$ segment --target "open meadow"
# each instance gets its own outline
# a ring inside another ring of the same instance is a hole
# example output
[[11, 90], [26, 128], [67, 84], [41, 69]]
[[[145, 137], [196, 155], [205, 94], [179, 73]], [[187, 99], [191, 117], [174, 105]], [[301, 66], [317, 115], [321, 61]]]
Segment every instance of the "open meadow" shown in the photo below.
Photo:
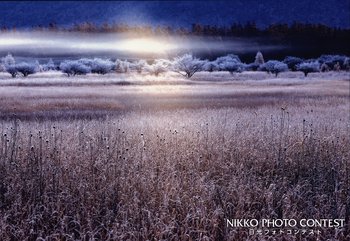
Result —
[[[349, 72], [310, 73], [306, 78], [301, 72], [283, 72], [278, 77], [262, 72], [247, 72], [232, 75], [227, 72], [197, 73], [190, 81], [168, 73], [159, 77], [122, 74], [114, 74], [67, 77], [61, 73], [51, 72], [13, 79], [0, 72], [0, 208], [0, 240], [254, 240], [350, 240], [350, 81]], [[235, 218], [299, 219], [304, 218], [320, 219], [324, 218], [345, 219], [345, 226], [339, 229], [314, 227], [321, 232], [290, 235], [283, 234], [267, 235], [249, 234], [247, 228], [235, 229], [227, 226], [226, 220]]]

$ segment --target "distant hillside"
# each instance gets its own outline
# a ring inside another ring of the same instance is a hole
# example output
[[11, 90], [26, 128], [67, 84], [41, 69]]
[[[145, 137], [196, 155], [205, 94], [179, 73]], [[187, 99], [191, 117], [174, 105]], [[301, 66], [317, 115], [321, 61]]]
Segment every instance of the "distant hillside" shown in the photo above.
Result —
[[252, 0], [237, 0], [235, 1], [146, 1], [128, 2], [122, 1], [116, 2], [112, 1], [92, 2], [88, 1], [64, 2], [37, 2], [33, 1], [23, 2], [0, 2], [0, 27], [15, 27], [20, 28], [41, 25], [47, 26], [50, 22], [54, 22], [61, 26], [88, 21], [96, 24], [100, 24], [104, 22], [121, 22], [129, 24], [140, 24], [163, 25], [190, 27], [192, 23], [197, 23], [215, 25], [229, 25], [235, 22], [244, 23], [250, 21], [255, 21], [258, 27], [263, 27], [270, 24], [277, 23], [291, 23], [295, 21], [307, 23], [319, 23], [334, 27], [350, 28], [350, 0], [322, 0], [286, 1], [264, 0], [266, 1]]

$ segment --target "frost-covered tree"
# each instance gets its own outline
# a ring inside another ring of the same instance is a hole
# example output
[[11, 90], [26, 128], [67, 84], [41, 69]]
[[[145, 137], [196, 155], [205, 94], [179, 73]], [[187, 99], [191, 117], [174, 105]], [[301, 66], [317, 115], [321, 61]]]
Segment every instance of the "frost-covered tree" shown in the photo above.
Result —
[[[108, 73], [113, 69], [114, 63], [111, 61], [107, 59], [96, 58], [92, 59], [86, 58], [82, 58], [76, 61], [80, 65], [88, 67], [90, 70], [88, 72], [99, 74], [103, 74], [103, 75]], [[81, 72], [84, 73], [84, 72], [85, 71]]]
[[2, 71], [10, 73], [13, 78], [15, 78], [17, 76], [18, 72], [15, 66], [15, 60], [13, 56], [9, 53], [9, 54], [1, 59], [1, 67], [0, 65], [1, 71]]
[[210, 72], [219, 71], [220, 69], [216, 61], [209, 61], [203, 66], [203, 70], [206, 71]]
[[349, 71], [350, 69], [350, 57], [348, 57], [344, 60], [343, 65], [345, 70]]
[[38, 60], [36, 60], [35, 63], [36, 72], [43, 72], [44, 71], [44, 67], [40, 64]]
[[2, 63], [0, 63], [0, 72], [5, 72], [6, 70], [5, 65]]
[[254, 71], [258, 70], [260, 65], [255, 63], [249, 63], [251, 64], [246, 64], [245, 66], [245, 70], [248, 71]]
[[112, 70], [113, 66], [113, 62], [109, 60], [99, 59], [101, 58], [95, 58], [92, 62], [91, 66], [88, 66], [91, 68], [91, 72], [94, 73], [101, 74], [103, 75], [108, 73]]
[[31, 63], [21, 62], [23, 63], [15, 64], [15, 66], [16, 70], [20, 73], [25, 77], [26, 77], [31, 74], [38, 72], [38, 67], [36, 63]]
[[68, 76], [83, 75], [87, 74], [91, 72], [91, 68], [80, 61], [79, 60], [77, 61], [65, 61], [60, 64], [60, 69], [64, 74], [65, 72]]
[[78, 60], [77, 61], [77, 62], [89, 67], [91, 67], [93, 63], [93, 59], [86, 58], [82, 58]]
[[260, 51], [258, 51], [255, 57], [255, 61], [254, 63], [258, 65], [261, 65], [265, 63], [263, 55]]
[[18, 75], [18, 71], [15, 65], [6, 65], [5, 68], [6, 72], [7, 72], [14, 78]]
[[297, 65], [303, 62], [304, 60], [300, 58], [291, 56], [287, 56], [283, 61], [283, 63], [287, 64], [289, 69], [293, 71], [296, 71], [297, 69]]
[[260, 66], [259, 69], [259, 70], [269, 72], [267, 73], [272, 73], [276, 75], [276, 77], [277, 77], [279, 73], [283, 72], [288, 71], [288, 65], [282, 62], [275, 60], [270, 60]]
[[246, 65], [242, 63], [238, 56], [237, 55], [229, 54], [229, 55], [217, 58], [215, 61], [215, 62], [219, 68], [220, 71], [228, 71], [232, 74], [234, 72], [241, 72], [245, 70]]
[[280, 62], [278, 63], [276, 63], [272, 71], [271, 72], [275, 74], [276, 78], [277, 77], [279, 73], [288, 71], [288, 65], [284, 63]]
[[330, 70], [329, 66], [325, 63], [323, 63], [320, 67], [320, 71], [322, 72], [326, 72], [330, 71]]
[[130, 67], [131, 69], [136, 70], [136, 72], [140, 74], [144, 70], [147, 65], [147, 62], [145, 60], [141, 59], [142, 60], [138, 60], [138, 61], [131, 64]]
[[225, 64], [229, 62], [240, 63], [242, 63], [240, 59], [237, 55], [232, 54], [228, 54], [228, 55], [220, 57], [219, 57], [214, 61], [220, 66], [221, 64]]
[[322, 65], [323, 63], [327, 64], [327, 65], [330, 69], [334, 69], [334, 67], [338, 62], [340, 69], [345, 69], [344, 62], [345, 61], [347, 57], [343, 55], [322, 55], [316, 60]]
[[242, 63], [234, 63], [230, 62], [225, 64], [224, 69], [232, 74], [235, 72], [239, 73], [243, 72], [246, 68], [246, 65]]
[[198, 58], [193, 57], [191, 54], [185, 54], [185, 55], [178, 57], [174, 58], [173, 62], [172, 63], [172, 70], [186, 77], [187, 78], [191, 78], [196, 72], [201, 71], [203, 70], [203, 66], [208, 62], [205, 60], [201, 60]]
[[153, 74], [151, 75], [159, 76], [159, 74], [167, 72], [171, 63], [169, 60], [161, 59], [156, 59], [153, 64], [150, 65], [146, 64], [145, 69], [148, 73]]
[[117, 73], [128, 73], [130, 70], [130, 64], [129, 62], [125, 60], [125, 61], [117, 59], [115, 62], [114, 69]]
[[46, 71], [56, 70], [56, 67], [52, 59], [50, 58], [48, 62], [48, 63], [43, 65], [43, 70]]
[[275, 64], [279, 62], [280, 61], [273, 60], [271, 60], [261, 65], [259, 68], [260, 71], [264, 71], [270, 73], [271, 73], [271, 72], [273, 69]]
[[297, 70], [302, 71], [304, 73], [305, 77], [310, 73], [315, 72], [319, 72], [320, 70], [320, 63], [317, 61], [313, 61], [311, 62], [304, 62], [297, 65]]
[[6, 66], [15, 65], [15, 60], [13, 56], [9, 53], [9, 54], [2, 59], [2, 63]]
[[338, 62], [334, 65], [333, 70], [336, 71], [340, 71], [341, 70], [341, 66], [339, 62]]

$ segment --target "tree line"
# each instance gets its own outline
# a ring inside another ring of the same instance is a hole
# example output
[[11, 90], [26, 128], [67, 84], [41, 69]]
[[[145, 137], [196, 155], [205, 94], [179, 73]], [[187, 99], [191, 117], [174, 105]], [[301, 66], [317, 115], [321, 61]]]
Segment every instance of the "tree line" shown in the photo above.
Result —
[[287, 56], [283, 61], [271, 60], [265, 62], [264, 58], [261, 52], [257, 52], [254, 62], [248, 64], [241, 61], [238, 55], [230, 54], [219, 57], [212, 61], [197, 58], [190, 54], [186, 54], [170, 59], [156, 59], [151, 62], [140, 59], [136, 61], [132, 61], [116, 59], [116, 60], [93, 58], [95, 59], [84, 58], [76, 60], [66, 60], [56, 64], [51, 58], [46, 64], [41, 64], [37, 61], [29, 63], [27, 62], [16, 63], [15, 58], [10, 54], [0, 60], [0, 72], [7, 72], [14, 78], [21, 75], [24, 77], [38, 72], [53, 71], [60, 71], [68, 76], [85, 75], [91, 73], [95, 74], [120, 73], [125, 73], [134, 72], [159, 76], [159, 74], [171, 71], [178, 73], [189, 79], [197, 72], [206, 71], [206, 72], [225, 71], [232, 73], [239, 73], [245, 71], [264, 71], [273, 74], [277, 77], [279, 73], [287, 71], [300, 71], [304, 73], [305, 77], [312, 72], [324, 72], [332, 70], [337, 71], [343, 70], [350, 71], [350, 58], [346, 56], [336, 55], [323, 55], [316, 59], [304, 59], [291, 56]]
[[[149, 25], [138, 26], [121, 23], [109, 23], [97, 24], [90, 22], [77, 23], [70, 26], [60, 26], [54, 22], [52, 22], [47, 25], [39, 25], [30, 27], [30, 30], [41, 31], [56, 31], [73, 32], [96, 33], [133, 33], [145, 35], [184, 35], [213, 36], [251, 37], [274, 36], [295, 37], [308, 35], [314, 37], [344, 37], [349, 38], [350, 34], [350, 29], [331, 27], [321, 24], [314, 24], [295, 22], [291, 24], [277, 23], [279, 24], [272, 24], [264, 28], [259, 28], [255, 22], [248, 22], [244, 24], [238, 23], [234, 23], [229, 26], [205, 25], [198, 23], [194, 23], [190, 28], [180, 27], [176, 28], [169, 26], [158, 26], [154, 27]], [[16, 27], [3, 26], [0, 28], [1, 32], [13, 31], [17, 31]]]

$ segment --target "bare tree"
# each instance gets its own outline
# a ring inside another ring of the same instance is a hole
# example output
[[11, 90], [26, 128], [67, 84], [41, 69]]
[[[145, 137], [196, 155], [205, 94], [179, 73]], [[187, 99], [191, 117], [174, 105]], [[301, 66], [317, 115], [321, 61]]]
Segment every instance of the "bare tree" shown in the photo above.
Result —
[[205, 60], [201, 60], [197, 58], [195, 58], [190, 54], [185, 54], [185, 55], [178, 57], [177, 57], [173, 60], [173, 64], [172, 69], [176, 72], [186, 77], [186, 78], [190, 78], [197, 72], [203, 70], [203, 66], [208, 62]]

